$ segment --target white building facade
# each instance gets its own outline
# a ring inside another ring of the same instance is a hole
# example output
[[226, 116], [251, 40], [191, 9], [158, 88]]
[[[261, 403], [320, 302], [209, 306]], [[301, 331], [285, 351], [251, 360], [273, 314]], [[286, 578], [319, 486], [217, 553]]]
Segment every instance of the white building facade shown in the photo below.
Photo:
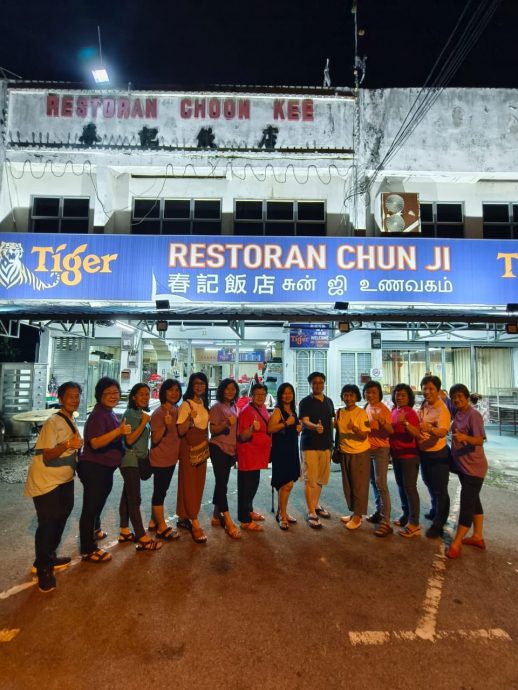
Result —
[[[356, 95], [345, 89], [252, 89], [239, 91], [169, 92], [82, 91], [3, 83], [1, 89], [4, 116], [1, 147], [0, 228], [4, 260], [0, 281], [1, 318], [31, 320], [45, 328], [39, 361], [48, 364], [49, 379], [79, 378], [91, 389], [96, 377], [104, 373], [119, 376], [124, 389], [153, 373], [186, 379], [192, 370], [206, 370], [213, 386], [229, 374], [243, 381], [266, 372], [274, 386], [282, 379], [295, 382], [299, 397], [306, 393], [305, 375], [315, 368], [327, 372], [329, 393], [338, 402], [342, 384], [378, 378], [387, 390], [401, 380], [416, 387], [427, 370], [439, 375], [447, 386], [460, 381], [488, 396], [495, 390], [518, 385], [518, 340], [503, 329], [512, 320], [506, 305], [518, 301], [518, 241], [518, 90], [444, 90], [412, 131], [405, 128], [420, 97], [419, 90], [365, 90]], [[412, 224], [422, 233], [388, 232], [382, 210], [382, 194], [417, 198]], [[230, 295], [211, 290], [211, 275], [228, 287], [230, 270], [245, 276], [250, 288]], [[13, 283], [7, 245], [22, 245], [25, 287]], [[124, 263], [125, 278], [113, 293], [115, 256], [119, 256], [131, 246], [132, 264]], [[282, 284], [284, 290], [256, 296], [261, 275]], [[198, 285], [196, 293], [174, 292], [184, 272]], [[148, 268], [157, 250], [168, 256], [167, 272]], [[408, 277], [429, 285], [429, 294], [417, 294]], [[236, 257], [239, 252], [261, 251], [261, 262]], [[213, 260], [204, 264], [192, 248], [203, 246]], [[146, 293], [131, 292], [139, 281], [150, 282]], [[74, 253], [83, 262], [76, 276], [70, 258]], [[439, 292], [447, 282], [453, 285], [451, 298]], [[154, 324], [165, 319], [166, 329], [159, 337]], [[229, 263], [218, 265], [225, 245]], [[157, 299], [169, 301], [169, 308], [157, 309]]]

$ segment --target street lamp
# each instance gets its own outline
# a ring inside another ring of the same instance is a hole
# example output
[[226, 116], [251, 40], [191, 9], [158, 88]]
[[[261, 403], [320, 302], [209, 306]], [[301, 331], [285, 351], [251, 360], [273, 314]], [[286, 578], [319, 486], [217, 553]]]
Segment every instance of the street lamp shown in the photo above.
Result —
[[108, 72], [103, 64], [100, 26], [98, 26], [98, 34], [99, 54], [100, 64], [95, 68], [91, 70], [92, 75], [96, 84], [107, 84], [110, 82]]

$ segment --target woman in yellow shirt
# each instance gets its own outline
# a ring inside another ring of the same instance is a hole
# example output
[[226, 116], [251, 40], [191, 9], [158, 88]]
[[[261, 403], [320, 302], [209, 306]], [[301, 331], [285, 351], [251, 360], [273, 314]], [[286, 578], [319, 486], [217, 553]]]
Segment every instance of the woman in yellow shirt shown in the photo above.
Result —
[[353, 514], [341, 518], [347, 529], [352, 530], [357, 529], [362, 523], [362, 516], [367, 513], [370, 472], [369, 420], [366, 411], [358, 406], [357, 402], [361, 400], [361, 394], [357, 385], [347, 384], [342, 388], [341, 397], [346, 407], [337, 410], [335, 425], [337, 430], [339, 449], [341, 453], [341, 469], [345, 498]]

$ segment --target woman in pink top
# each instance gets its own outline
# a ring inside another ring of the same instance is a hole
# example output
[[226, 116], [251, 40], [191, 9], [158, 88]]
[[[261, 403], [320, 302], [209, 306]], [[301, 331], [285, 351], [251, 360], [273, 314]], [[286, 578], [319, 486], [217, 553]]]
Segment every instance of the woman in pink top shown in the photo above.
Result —
[[408, 384], [400, 383], [393, 389], [392, 398], [394, 405], [391, 415], [392, 425], [394, 432], [390, 439], [390, 446], [395, 478], [398, 485], [402, 505], [403, 513], [395, 523], [400, 526], [399, 535], [406, 538], [410, 538], [421, 534], [419, 519], [420, 515], [420, 501], [417, 486], [417, 481], [419, 473], [419, 458], [416, 439], [419, 435], [419, 419], [413, 407], [415, 403], [415, 394]]
[[178, 531], [166, 524], [164, 510], [164, 501], [172, 479], [179, 456], [180, 440], [176, 425], [178, 414], [178, 403], [182, 394], [180, 381], [168, 379], [163, 382], [159, 392], [159, 397], [161, 404], [151, 415], [151, 439], [150, 462], [153, 469], [153, 476], [152, 517], [149, 523], [149, 530], [156, 530], [157, 537], [168, 541], [178, 538]]
[[251, 402], [243, 409], [238, 418], [238, 438], [237, 449], [238, 471], [238, 518], [241, 523], [241, 528], [250, 531], [262, 531], [263, 527], [256, 522], [265, 520], [263, 516], [253, 510], [253, 502], [259, 485], [260, 475], [260, 470], [268, 467], [270, 456], [272, 440], [268, 432], [268, 426], [269, 416], [265, 404], [267, 389], [265, 385], [258, 383], [252, 386], [251, 395]]
[[371, 465], [370, 470], [371, 483], [375, 496], [376, 512], [367, 518], [369, 522], [377, 524], [374, 534], [378, 537], [386, 537], [394, 532], [390, 524], [391, 505], [390, 494], [388, 487], [387, 477], [390, 454], [389, 438], [393, 433], [390, 411], [382, 401], [383, 396], [380, 383], [376, 381], [370, 381], [363, 387], [363, 397], [367, 402], [366, 410], [370, 425], [370, 432], [369, 436]]

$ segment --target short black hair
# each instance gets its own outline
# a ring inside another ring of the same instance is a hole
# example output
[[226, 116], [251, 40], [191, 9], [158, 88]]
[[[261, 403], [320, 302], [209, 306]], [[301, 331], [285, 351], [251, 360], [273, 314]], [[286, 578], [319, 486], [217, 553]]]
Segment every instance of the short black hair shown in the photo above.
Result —
[[106, 389], [113, 386], [117, 387], [120, 395], [121, 391], [119, 382], [115, 379], [108, 377], [102, 377], [96, 384], [94, 393], [96, 401], [100, 404], [103, 393]]
[[460, 384], [455, 384], [451, 387], [449, 391], [449, 395], [450, 399], [457, 393], [460, 393], [466, 397], [466, 398], [470, 398], [471, 395], [469, 390], [465, 384], [459, 383]]
[[409, 407], [413, 407], [415, 403], [415, 393], [409, 385], [405, 383], [399, 383], [393, 389], [391, 398], [394, 405], [396, 405], [395, 397], [397, 392], [401, 391], [405, 391], [407, 394], [409, 399], [408, 403]]
[[314, 378], [322, 378], [324, 382], [326, 381], [326, 377], [324, 373], [316, 371], [313, 372], [308, 375], [307, 380], [310, 385]]
[[355, 393], [358, 402], [359, 401], [360, 401], [362, 397], [359, 388], [356, 384], [348, 384], [344, 385], [341, 391], [340, 397], [343, 399], [343, 395], [346, 393]]
[[254, 383], [251, 388], [250, 391], [250, 398], [256, 390], [260, 390], [261, 389], [268, 393], [268, 390], [266, 385], [262, 383]]
[[228, 385], [234, 385], [235, 393], [231, 402], [235, 403], [237, 398], [239, 395], [239, 387], [235, 380], [230, 378], [225, 378], [219, 383], [216, 393], [216, 400], [219, 402], [224, 402], [224, 392]]
[[431, 383], [439, 392], [442, 388], [442, 384], [441, 380], [438, 376], [432, 375], [427, 375], [425, 376], [424, 376], [420, 383], [421, 388], [425, 385], [429, 383]]
[[381, 385], [378, 381], [369, 381], [364, 385], [363, 390], [363, 398], [366, 399], [366, 391], [372, 388], [378, 389], [377, 390], [379, 394], [379, 401], [381, 402], [383, 399], [383, 393]]
[[166, 401], [166, 394], [168, 390], [176, 386], [179, 391], [179, 400], [182, 395], [182, 388], [181, 384], [178, 380], [169, 378], [164, 381], [161, 386], [159, 392], [159, 400], [163, 405]]
[[57, 395], [58, 399], [62, 399], [64, 395], [68, 389], [77, 389], [79, 392], [79, 394], [82, 394], [82, 388], [80, 384], [76, 382], [72, 381], [67, 381], [59, 386], [57, 390]]

